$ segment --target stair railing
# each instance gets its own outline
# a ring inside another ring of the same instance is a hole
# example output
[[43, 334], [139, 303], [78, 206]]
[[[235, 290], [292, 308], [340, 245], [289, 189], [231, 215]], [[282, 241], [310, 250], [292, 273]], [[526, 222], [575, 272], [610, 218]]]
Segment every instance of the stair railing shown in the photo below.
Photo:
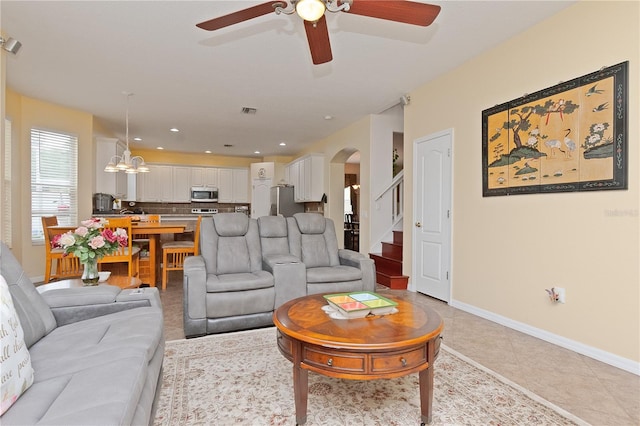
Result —
[[383, 198], [390, 190], [392, 193], [391, 199], [392, 201], [392, 216], [391, 221], [393, 225], [399, 222], [403, 216], [403, 197], [404, 175], [404, 170], [401, 170], [392, 180], [392, 181], [375, 199], [376, 202]]

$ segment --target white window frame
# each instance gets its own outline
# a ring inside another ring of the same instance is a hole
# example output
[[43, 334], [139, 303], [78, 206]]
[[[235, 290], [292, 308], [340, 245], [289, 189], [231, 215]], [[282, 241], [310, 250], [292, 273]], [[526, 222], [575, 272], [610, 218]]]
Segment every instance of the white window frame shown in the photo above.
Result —
[[73, 225], [77, 224], [78, 200], [77, 176], [78, 172], [78, 139], [75, 135], [35, 128], [31, 128], [31, 236], [32, 244], [37, 245], [44, 243], [44, 237], [41, 216], [57, 216], [59, 225]]

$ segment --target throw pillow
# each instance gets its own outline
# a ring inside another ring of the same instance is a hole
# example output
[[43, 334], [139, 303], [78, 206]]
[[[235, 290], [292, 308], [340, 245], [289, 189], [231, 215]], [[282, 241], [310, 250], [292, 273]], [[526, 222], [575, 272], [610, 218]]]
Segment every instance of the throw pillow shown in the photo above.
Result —
[[0, 371], [1, 379], [0, 394], [1, 398], [0, 405], [0, 415], [4, 414], [19, 397], [30, 387], [34, 380], [34, 372], [28, 350], [24, 340], [24, 334], [5, 278], [0, 275]]

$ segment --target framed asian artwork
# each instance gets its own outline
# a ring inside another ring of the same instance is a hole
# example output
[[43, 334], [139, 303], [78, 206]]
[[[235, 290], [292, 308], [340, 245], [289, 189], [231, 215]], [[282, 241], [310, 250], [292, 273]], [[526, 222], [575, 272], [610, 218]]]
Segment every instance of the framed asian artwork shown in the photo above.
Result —
[[482, 160], [483, 196], [582, 191], [627, 189], [628, 103], [628, 61], [595, 72], [487, 109], [482, 112]]

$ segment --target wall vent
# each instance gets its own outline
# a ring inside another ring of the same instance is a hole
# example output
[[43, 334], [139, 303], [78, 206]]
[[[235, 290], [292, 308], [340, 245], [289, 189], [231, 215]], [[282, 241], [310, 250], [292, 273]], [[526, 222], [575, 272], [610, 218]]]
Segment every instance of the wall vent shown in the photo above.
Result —
[[257, 113], [257, 109], [256, 108], [246, 107], [242, 107], [241, 113], [251, 115]]

